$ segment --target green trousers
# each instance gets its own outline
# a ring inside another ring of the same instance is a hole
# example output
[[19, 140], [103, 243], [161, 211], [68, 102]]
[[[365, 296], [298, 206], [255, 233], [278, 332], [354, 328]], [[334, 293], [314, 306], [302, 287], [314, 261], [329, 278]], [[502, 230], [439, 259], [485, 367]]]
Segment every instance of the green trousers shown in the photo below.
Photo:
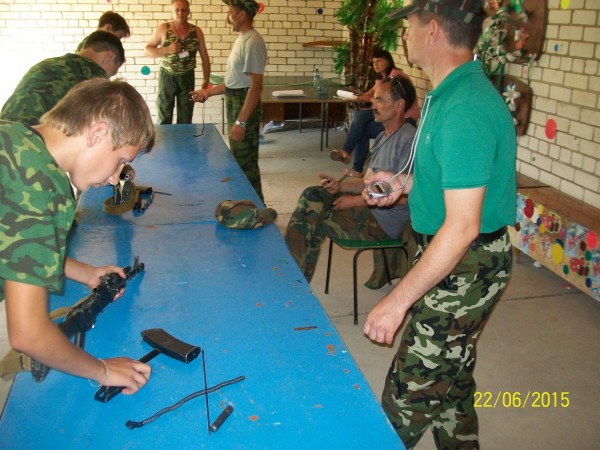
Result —
[[391, 238], [384, 232], [367, 206], [340, 210], [333, 210], [333, 202], [338, 195], [329, 194], [322, 186], [313, 186], [304, 190], [299, 199], [295, 210], [292, 215], [284, 236], [287, 245], [309, 283], [311, 281], [315, 270], [323, 241], [328, 237], [334, 237], [346, 239], [373, 241]]
[[[474, 395], [476, 387], [473, 375], [476, 359], [476, 345], [483, 329], [508, 281], [512, 266], [512, 248], [509, 236], [505, 235], [489, 244], [469, 249], [452, 273], [413, 305], [409, 321], [402, 335], [400, 346], [388, 373], [382, 397], [382, 406], [407, 448], [412, 449], [431, 424], [437, 449], [479, 449], [477, 416], [474, 406]], [[424, 250], [419, 245], [415, 265]]]
[[175, 76], [170, 74], [164, 70], [160, 70], [157, 102], [158, 124], [172, 124], [174, 108], [176, 103], [177, 109], [177, 124], [190, 124], [192, 121], [194, 102], [190, 101], [190, 97], [189, 93], [195, 89], [195, 74], [193, 70], [181, 75]]
[[[262, 115], [262, 104], [260, 101], [246, 123], [245, 137], [243, 141], [234, 141], [229, 138], [230, 148], [234, 157], [240, 166], [261, 200], [264, 202], [264, 197], [262, 191], [260, 172], [258, 163], [259, 152], [260, 127]], [[225, 96], [229, 133], [234, 123], [237, 119], [240, 112], [245, 101], [245, 95], [226, 95]]]

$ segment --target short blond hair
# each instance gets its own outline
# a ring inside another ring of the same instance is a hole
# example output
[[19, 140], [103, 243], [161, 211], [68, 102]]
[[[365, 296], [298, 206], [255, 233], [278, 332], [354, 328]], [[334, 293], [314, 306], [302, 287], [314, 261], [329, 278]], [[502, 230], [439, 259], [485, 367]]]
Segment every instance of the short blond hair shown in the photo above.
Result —
[[153, 147], [156, 133], [150, 112], [144, 99], [133, 86], [122, 80], [111, 81], [103, 78], [97, 78], [81, 82], [74, 87], [49, 111], [41, 117], [40, 123], [59, 129], [67, 136], [76, 136], [82, 133], [95, 122], [103, 121], [108, 124], [114, 149], [120, 148], [126, 145], [141, 146], [143, 152], [148, 153]]

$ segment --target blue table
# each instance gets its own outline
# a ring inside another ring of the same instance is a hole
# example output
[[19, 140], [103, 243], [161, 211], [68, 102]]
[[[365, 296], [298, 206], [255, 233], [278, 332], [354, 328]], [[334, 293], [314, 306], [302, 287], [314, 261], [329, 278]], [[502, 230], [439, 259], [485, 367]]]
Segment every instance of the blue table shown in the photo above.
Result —
[[[29, 374], [18, 375], [0, 421], [0, 448], [216, 448], [221, 449], [404, 448], [383, 413], [367, 383], [290, 254], [275, 226], [254, 230], [232, 230], [219, 225], [214, 218], [214, 207], [224, 198], [248, 198], [260, 202], [212, 125], [206, 125], [205, 135], [196, 139], [200, 126], [160, 126], [161, 139], [152, 153], [135, 161], [137, 181], [174, 195], [158, 197], [144, 214], [113, 217], [100, 212], [102, 202], [111, 192], [102, 188], [85, 194], [80, 208], [80, 221], [70, 243], [69, 255], [91, 262], [129, 264], [135, 254], [147, 265], [144, 273], [129, 282], [125, 296], [106, 308], [86, 338], [86, 349], [99, 358], [125, 354], [138, 359], [151, 349], [139, 338], [142, 330], [157, 327], [204, 349], [209, 387], [244, 374], [245, 380], [208, 395], [212, 421], [230, 403], [235, 411], [217, 433], [208, 433], [204, 397], [199, 397], [139, 429], [130, 430], [124, 426], [127, 420], [139, 421], [204, 387], [201, 358], [186, 364], [159, 354], [151, 363], [154, 372], [148, 384], [134, 396], [119, 395], [106, 404], [92, 400], [95, 390], [84, 380], [53, 371], [41, 385], [33, 382]], [[87, 293], [83, 287], [68, 281], [63, 296], [51, 296], [52, 308], [72, 303]]]

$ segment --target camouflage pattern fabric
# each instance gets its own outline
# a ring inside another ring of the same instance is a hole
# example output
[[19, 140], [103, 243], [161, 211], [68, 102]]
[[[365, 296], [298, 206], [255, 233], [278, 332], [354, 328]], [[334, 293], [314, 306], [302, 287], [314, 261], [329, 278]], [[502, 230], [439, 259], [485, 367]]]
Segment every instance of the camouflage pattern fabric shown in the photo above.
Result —
[[[410, 221], [405, 227], [402, 233], [401, 238], [406, 244], [407, 259], [402, 249], [398, 248], [385, 249], [391, 280], [403, 278], [412, 266], [417, 249], [417, 245]], [[368, 288], [374, 290], [381, 288], [388, 283], [388, 277], [385, 268], [382, 251], [373, 251], [373, 271], [369, 279], [363, 284]]]
[[180, 75], [173, 75], [162, 69], [159, 72], [159, 81], [157, 101], [157, 120], [160, 125], [173, 123], [174, 108], [176, 102], [177, 112], [177, 124], [188, 124], [192, 123], [194, 104], [190, 99], [189, 93], [195, 89], [195, 75], [193, 70]]
[[0, 114], [0, 119], [13, 121], [33, 125], [39, 124], [40, 117], [54, 107], [66, 94], [71, 88], [82, 81], [99, 77], [107, 78], [107, 74], [102, 67], [87, 58], [74, 54], [68, 54], [61, 56], [44, 60], [32, 67], [21, 80], [13, 93], [4, 105]]
[[40, 136], [35, 132], [20, 124], [0, 121], [0, 195], [2, 199], [0, 205], [0, 299], [4, 299], [5, 279], [44, 287], [54, 291], [61, 290], [63, 279], [63, 264], [66, 246], [66, 239], [75, 215], [75, 202], [69, 181], [65, 173], [48, 152]]
[[334, 237], [344, 239], [371, 241], [386, 239], [391, 239], [381, 228], [367, 206], [340, 210], [333, 210], [333, 201], [339, 196], [330, 194], [321, 186], [313, 186], [304, 190], [300, 197], [296, 208], [292, 215], [284, 236], [287, 245], [309, 283], [312, 279], [322, 244], [326, 237]]
[[233, 200], [227, 200], [220, 203], [215, 210], [215, 215], [218, 222], [223, 225], [229, 228], [242, 229], [253, 229], [262, 227], [270, 224], [274, 222], [277, 216], [277, 212], [271, 208], [258, 209], [252, 201], [248, 200], [235, 201]]
[[[260, 125], [262, 114], [262, 104], [259, 100], [258, 104], [247, 121], [244, 140], [240, 142], [229, 139], [230, 147], [234, 157], [242, 169], [258, 195], [263, 202], [265, 200], [262, 191], [260, 172], [258, 162], [259, 152]], [[225, 97], [229, 133], [234, 123], [237, 119], [245, 100], [245, 95], [232, 95], [226, 94]]]
[[[161, 44], [161, 47], [167, 47], [174, 42], [179, 41], [181, 45], [181, 49], [180, 53], [170, 53], [162, 56], [159, 64], [161, 69], [175, 76], [180, 76], [191, 73], [193, 75], [196, 64], [196, 55], [199, 50], [200, 45], [196, 30], [196, 26], [189, 24], [189, 31], [187, 35], [183, 40], [179, 38], [174, 34], [170, 23], [167, 23], [167, 32], [165, 37], [165, 41]], [[180, 57], [181, 52], [189, 52], [187, 57]], [[194, 89], [194, 85], [192, 88], [189, 92]]]
[[[431, 424], [437, 449], [478, 449], [478, 422], [474, 404], [475, 383], [473, 376], [476, 359], [476, 345], [483, 328], [508, 281], [512, 266], [512, 248], [509, 238], [506, 234], [493, 242], [468, 251], [452, 273], [413, 305], [410, 319], [403, 333], [399, 349], [388, 372], [382, 398], [382, 406], [407, 448], [412, 449]], [[424, 248], [419, 245], [415, 265]]]
[[241, 10], [247, 11], [253, 18], [257, 13], [259, 8], [259, 4], [254, 0], [223, 0], [223, 2], [227, 4], [235, 7]]

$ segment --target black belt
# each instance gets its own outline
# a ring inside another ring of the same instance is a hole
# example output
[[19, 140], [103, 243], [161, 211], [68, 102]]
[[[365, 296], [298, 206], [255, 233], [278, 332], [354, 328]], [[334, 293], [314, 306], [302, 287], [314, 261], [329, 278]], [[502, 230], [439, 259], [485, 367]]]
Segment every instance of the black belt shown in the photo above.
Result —
[[[475, 240], [471, 243], [470, 248], [476, 248], [488, 244], [502, 237], [507, 232], [507, 228], [508, 227], [504, 226], [499, 229], [489, 233], [480, 233]], [[431, 241], [434, 237], [434, 235], [428, 235], [414, 232], [417, 244], [425, 248]]]
[[241, 88], [231, 88], [225, 87], [225, 94], [228, 95], [240, 96], [244, 96], [248, 93], [249, 87]]

